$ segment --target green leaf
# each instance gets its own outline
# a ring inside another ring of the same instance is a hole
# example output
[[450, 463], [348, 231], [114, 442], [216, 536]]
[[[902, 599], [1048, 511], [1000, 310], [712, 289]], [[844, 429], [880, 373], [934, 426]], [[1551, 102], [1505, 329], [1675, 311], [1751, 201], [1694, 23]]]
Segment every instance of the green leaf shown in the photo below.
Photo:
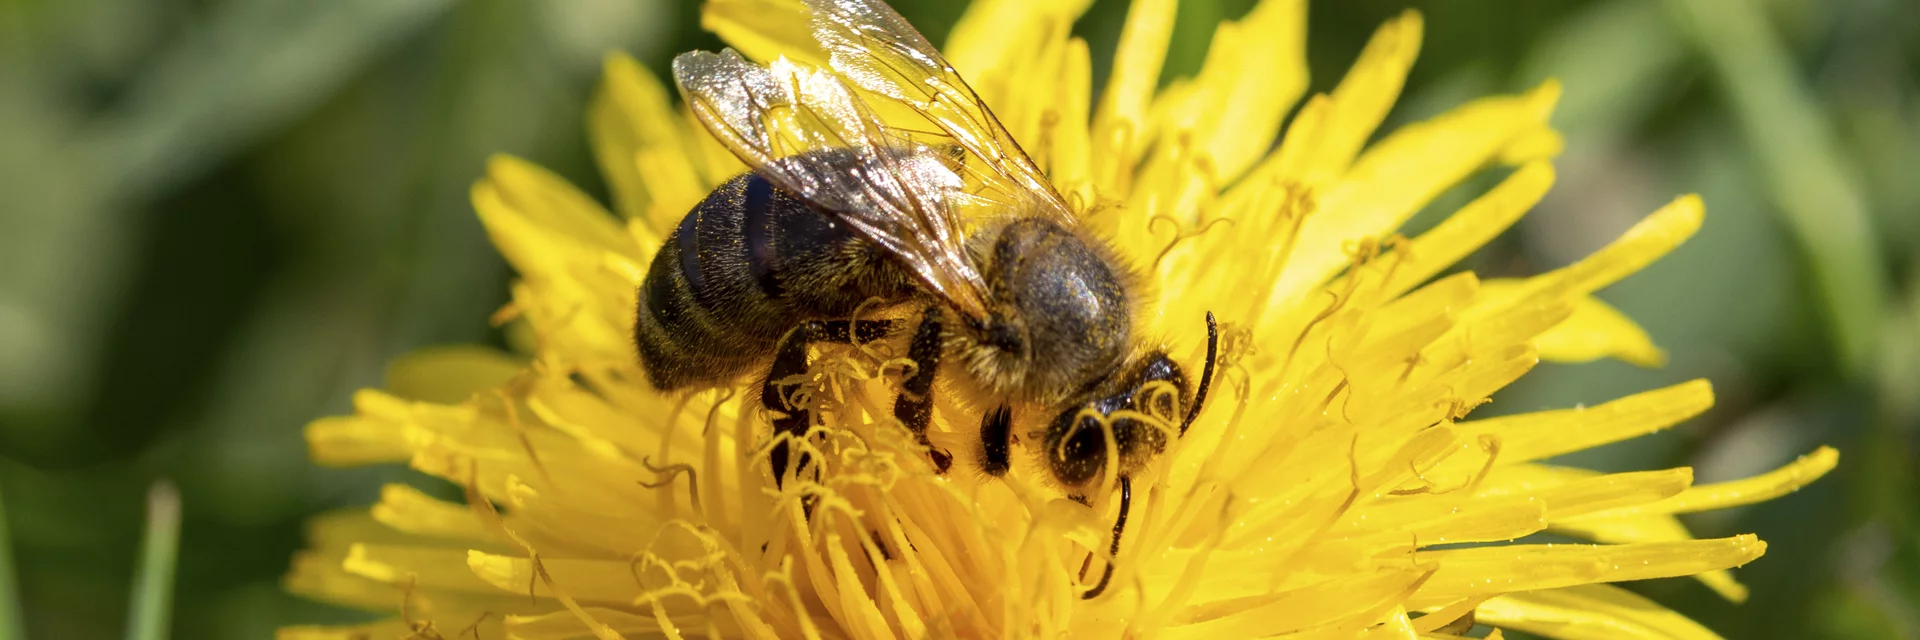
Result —
[[272, 131], [333, 93], [337, 86], [392, 44], [447, 11], [453, 0], [341, 0], [330, 2], [256, 0], [218, 3], [207, 25], [162, 53], [151, 67], [129, 90], [124, 108], [87, 132], [88, 147], [113, 169], [103, 174], [117, 177], [123, 194], [134, 198], [159, 193]]

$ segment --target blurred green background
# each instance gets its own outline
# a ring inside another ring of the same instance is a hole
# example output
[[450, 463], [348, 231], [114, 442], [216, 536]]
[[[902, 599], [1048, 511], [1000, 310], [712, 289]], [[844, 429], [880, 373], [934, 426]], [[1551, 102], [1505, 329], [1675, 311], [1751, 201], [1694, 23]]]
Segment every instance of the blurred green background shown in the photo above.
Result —
[[[605, 196], [588, 154], [581, 115], [606, 50], [625, 49], [659, 72], [674, 51], [715, 47], [688, 0], [0, 0], [0, 492], [27, 634], [36, 639], [118, 638], [127, 632], [150, 484], [170, 477], [184, 498], [170, 627], [174, 638], [265, 638], [276, 625], [351, 615], [282, 594], [276, 585], [311, 513], [369, 501], [400, 469], [320, 470], [307, 464], [300, 430], [311, 417], [344, 412], [353, 389], [380, 383], [387, 359], [424, 344], [499, 341], [485, 319], [505, 298], [508, 271], [486, 242], [465, 195], [492, 152], [526, 156]], [[1478, 415], [1588, 404], [1685, 379], [1710, 377], [1720, 398], [1713, 412], [1667, 433], [1578, 455], [1573, 462], [1609, 470], [1694, 465], [1702, 482], [1752, 475], [1829, 442], [1844, 452], [1839, 471], [1808, 489], [1765, 505], [1691, 517], [1697, 536], [1757, 532], [1772, 544], [1768, 556], [1738, 572], [1754, 596], [1737, 607], [1682, 579], [1632, 585], [1734, 638], [1920, 638], [1920, 537], [1911, 464], [1920, 448], [1920, 5], [1912, 0], [1615, 0], [1552, 2], [1413, 2], [1427, 17], [1426, 45], [1388, 129], [1489, 92], [1518, 90], [1555, 75], [1567, 89], [1555, 120], [1569, 140], [1555, 191], [1524, 223], [1470, 260], [1483, 274], [1527, 275], [1576, 260], [1679, 192], [1702, 192], [1710, 212], [1701, 234], [1659, 264], [1601, 294], [1640, 321], [1672, 357], [1667, 368], [1544, 364]], [[1311, 6], [1310, 53], [1315, 91], [1332, 87], [1376, 25], [1409, 5], [1371, 0]], [[1168, 76], [1196, 71], [1214, 23], [1243, 13], [1252, 0], [1184, 1]], [[1099, 0], [1079, 26], [1104, 70], [1127, 0]], [[937, 41], [965, 6], [961, 0], [902, 0], [898, 8]], [[1488, 182], [1479, 180], [1434, 206], [1445, 211]]]

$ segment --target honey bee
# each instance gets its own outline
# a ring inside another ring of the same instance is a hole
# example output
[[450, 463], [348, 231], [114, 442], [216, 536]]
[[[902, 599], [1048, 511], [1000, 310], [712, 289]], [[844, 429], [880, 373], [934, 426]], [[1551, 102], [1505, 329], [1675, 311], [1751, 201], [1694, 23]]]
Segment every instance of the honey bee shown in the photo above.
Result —
[[[921, 442], [938, 472], [947, 472], [953, 457], [929, 441], [936, 371], [947, 370], [948, 386], [987, 399], [976, 458], [981, 471], [998, 477], [1010, 470], [1016, 411], [1037, 411], [1029, 438], [1042, 464], [1068, 495], [1088, 503], [1092, 492], [1117, 482], [1121, 498], [1111, 546], [1116, 554], [1131, 498], [1130, 479], [1186, 429], [1204, 402], [1218, 345], [1214, 318], [1208, 313], [1208, 359], [1197, 388], [1163, 348], [1144, 346], [1131, 316], [1138, 294], [1127, 269], [1104, 242], [1086, 232], [1055, 188], [949, 63], [906, 21], [879, 0], [807, 0], [813, 36], [829, 56], [829, 69], [783, 59], [757, 65], [731, 50], [683, 53], [673, 61], [673, 75], [692, 112], [710, 133], [753, 170], [721, 184], [683, 218], [656, 255], [640, 288], [634, 336], [649, 383], [663, 392], [729, 382], [764, 369], [760, 396], [776, 431], [803, 438], [813, 419], [780, 383], [807, 372], [812, 345], [871, 341], [910, 331], [906, 354], [913, 362], [892, 413]], [[792, 465], [784, 441], [770, 449], [776, 483], [808, 464], [804, 456]], [[874, 300], [904, 313], [890, 319], [852, 320]], [[1099, 595], [1113, 572], [1111, 565], [1085, 598]]]

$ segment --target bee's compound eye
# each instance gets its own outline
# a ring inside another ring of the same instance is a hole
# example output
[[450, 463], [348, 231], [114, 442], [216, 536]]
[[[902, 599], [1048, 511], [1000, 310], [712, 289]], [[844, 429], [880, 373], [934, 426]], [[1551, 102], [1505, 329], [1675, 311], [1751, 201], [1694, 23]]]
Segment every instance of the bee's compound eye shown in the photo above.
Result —
[[1081, 416], [1080, 408], [1076, 407], [1060, 414], [1048, 427], [1045, 438], [1046, 456], [1049, 467], [1057, 480], [1067, 487], [1083, 486], [1100, 475], [1108, 456], [1106, 431], [1096, 419]]

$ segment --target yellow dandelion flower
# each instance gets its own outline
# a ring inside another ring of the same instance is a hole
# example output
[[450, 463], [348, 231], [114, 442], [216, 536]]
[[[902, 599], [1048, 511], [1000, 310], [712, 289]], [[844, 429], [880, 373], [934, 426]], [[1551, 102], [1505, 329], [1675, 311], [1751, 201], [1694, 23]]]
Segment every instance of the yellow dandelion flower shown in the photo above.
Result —
[[[773, 441], [751, 386], [666, 395], [648, 387], [631, 338], [637, 287], [666, 235], [715, 185], [745, 170], [655, 78], [625, 56], [612, 56], [589, 117], [596, 155], [613, 193], [613, 212], [551, 174], [514, 158], [496, 158], [471, 194], [485, 228], [521, 276], [498, 319], [524, 339], [524, 354], [461, 347], [423, 351], [395, 363], [390, 389], [361, 391], [354, 415], [318, 420], [307, 431], [314, 459], [325, 465], [403, 464], [461, 486], [465, 500], [446, 501], [405, 485], [389, 485], [370, 509], [319, 517], [287, 580], [296, 593], [391, 615], [369, 626], [285, 628], [281, 638], [518, 638], [1333, 637], [1454, 638], [1474, 623], [1559, 638], [1713, 638], [1710, 630], [1610, 583], [1691, 575], [1735, 602], [1746, 594], [1727, 571], [1761, 556], [1766, 545], [1751, 535], [1696, 541], [1674, 515], [1768, 500], [1814, 480], [1837, 463], [1827, 447], [1756, 479], [1695, 486], [1689, 468], [1605, 475], [1541, 460], [1663, 429], [1708, 409], [1714, 398], [1706, 381], [1687, 382], [1584, 408], [1468, 420], [1469, 413], [1540, 360], [1660, 362], [1664, 356], [1632, 321], [1589, 295], [1659, 258], [1697, 230], [1704, 212], [1698, 197], [1679, 197], [1585, 260], [1532, 278], [1500, 282], [1441, 272], [1515, 222], [1550, 186], [1560, 139], [1547, 123], [1558, 86], [1481, 99], [1369, 142], [1397, 96], [1422, 38], [1421, 17], [1410, 12], [1383, 25], [1334, 92], [1305, 99], [1304, 2], [1264, 0], [1244, 19], [1220, 24], [1199, 74], [1157, 87], [1175, 12], [1174, 0], [1134, 0], [1105, 90], [1093, 91], [1087, 43], [1069, 34], [1085, 0], [978, 0], [954, 30], [945, 52], [1086, 223], [1134, 266], [1155, 295], [1137, 310], [1137, 325], [1182, 363], [1206, 357], [1205, 313], [1220, 318], [1219, 372], [1205, 410], [1133, 483], [1131, 515], [1117, 554], [1108, 552], [1118, 502], [1111, 493], [1071, 501], [1024, 457], [1001, 479], [966, 471], [966, 455], [943, 475], [886, 409], [904, 367], [883, 345], [823, 347], [803, 385], [821, 411], [815, 480], [777, 486], [765, 457]], [[710, 0], [702, 22], [750, 59], [821, 63], [803, 7], [783, 0]], [[1409, 239], [1394, 230], [1444, 190], [1489, 167], [1506, 177], [1433, 229]], [[967, 452], [980, 411], [948, 394], [936, 401], [933, 446]], [[1543, 531], [1595, 544], [1515, 543]], [[1108, 565], [1111, 588], [1082, 597]]]

